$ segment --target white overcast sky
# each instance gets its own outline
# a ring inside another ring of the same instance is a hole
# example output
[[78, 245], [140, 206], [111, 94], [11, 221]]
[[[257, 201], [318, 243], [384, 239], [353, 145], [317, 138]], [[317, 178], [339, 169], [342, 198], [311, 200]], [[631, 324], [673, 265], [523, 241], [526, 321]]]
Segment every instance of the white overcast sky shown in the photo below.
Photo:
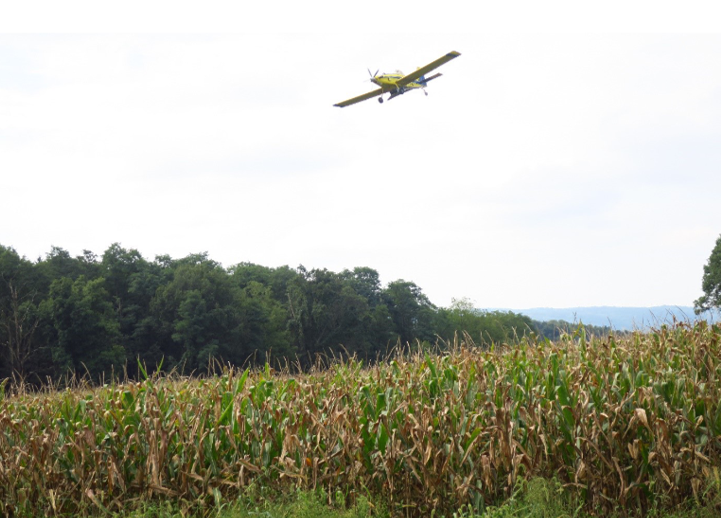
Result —
[[[77, 256], [86, 248], [100, 255], [115, 241], [148, 257], [204, 252], [227, 267], [245, 260], [272, 267], [284, 265], [340, 270], [364, 265], [378, 270], [384, 283], [401, 278], [417, 283], [435, 304], [447, 306], [453, 298], [468, 297], [480, 307], [531, 307], [691, 305], [701, 294], [702, 269], [721, 231], [721, 30], [712, 2], [650, 2], [524, 2], [501, 8], [482, 3], [407, 3], [275, 2], [250, 8], [239, 2], [125, 2], [110, 9], [105, 2], [24, 2], [3, 9], [0, 40], [0, 243], [35, 261], [56, 245]], [[380, 105], [374, 100], [342, 109], [331, 105], [371, 89], [366, 69], [408, 72], [453, 50], [463, 55], [438, 69], [444, 76], [430, 84], [427, 97], [416, 91]]]

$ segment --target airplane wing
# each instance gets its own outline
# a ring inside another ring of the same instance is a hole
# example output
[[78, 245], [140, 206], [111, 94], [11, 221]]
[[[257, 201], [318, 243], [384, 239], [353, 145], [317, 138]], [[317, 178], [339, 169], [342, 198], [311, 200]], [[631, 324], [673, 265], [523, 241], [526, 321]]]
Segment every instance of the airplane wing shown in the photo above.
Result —
[[370, 92], [336, 104], [333, 106], [339, 107], [343, 107], [351, 105], [360, 102], [364, 101], [382, 94], [384, 89], [380, 88]]
[[461, 55], [459, 52], [453, 51], [444, 56], [423, 67], [422, 67], [411, 73], [405, 76], [396, 82], [397, 86], [402, 87], [418, 79], [425, 74]]

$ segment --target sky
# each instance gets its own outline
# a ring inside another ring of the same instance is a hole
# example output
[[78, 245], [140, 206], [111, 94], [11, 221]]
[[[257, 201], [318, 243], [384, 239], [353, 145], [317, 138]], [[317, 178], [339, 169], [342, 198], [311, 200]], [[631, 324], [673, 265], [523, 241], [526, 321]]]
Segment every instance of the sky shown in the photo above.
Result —
[[[202, 9], [187, 2], [127, 3], [123, 9], [96, 2], [72, 1], [62, 7], [45, 1], [10, 8], [0, 25], [0, 243], [35, 261], [57, 246], [77, 255], [88, 249], [99, 255], [115, 242], [150, 259], [165, 253], [177, 258], [200, 251], [227, 267], [239, 263], [343, 270], [364, 265], [378, 270], [383, 284], [400, 278], [417, 283], [434, 304], [445, 306], [462, 297], [487, 308], [690, 305], [701, 295], [702, 270], [721, 231], [721, 36], [703, 2], [690, 2], [678, 13], [669, 2], [609, 3], [583, 7], [577, 2], [522, 3], [521, 11], [483, 4], [473, 13], [453, 2], [443, 11], [390, 3], [356, 10], [335, 2], [269, 3], [250, 11], [228, 2], [208, 2]], [[367, 72], [411, 71], [454, 50], [462, 55], [441, 67], [426, 96], [416, 90], [381, 105], [374, 100], [341, 109], [333, 104], [373, 89]]]

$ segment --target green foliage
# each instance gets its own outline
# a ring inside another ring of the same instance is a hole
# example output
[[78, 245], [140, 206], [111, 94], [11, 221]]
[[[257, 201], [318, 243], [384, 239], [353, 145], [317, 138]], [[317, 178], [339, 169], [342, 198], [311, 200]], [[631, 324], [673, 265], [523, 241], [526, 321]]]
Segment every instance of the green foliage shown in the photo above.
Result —
[[694, 302], [696, 314], [712, 309], [721, 309], [721, 236], [719, 236], [709, 258], [707, 263], [704, 267], [704, 273], [702, 281], [702, 289], [705, 294]]
[[533, 320], [532, 325], [537, 334], [542, 337], [554, 341], [560, 340], [563, 335], [568, 335], [572, 336], [581, 326], [589, 335], [598, 336], [608, 336], [612, 331], [611, 327], [607, 326], [595, 326], [576, 323], [576, 324], [561, 320], [553, 320], [541, 322]]
[[[247, 491], [233, 504], [224, 501], [212, 511], [193, 513], [183, 509], [171, 500], [161, 500], [141, 503], [138, 508], [111, 514], [105, 512], [95, 513], [90, 516], [121, 518], [321, 518], [391, 518], [391, 515], [382, 503], [371, 501], [364, 497], [358, 497], [353, 505], [348, 506], [342, 492], [330, 497], [324, 491], [303, 491], [297, 490], [282, 494], [259, 494], [255, 491]], [[595, 518], [599, 513], [585, 511], [581, 508], [573, 505], [570, 492], [562, 487], [557, 481], [535, 478], [526, 483], [521, 483], [511, 496], [497, 506], [490, 506], [480, 513], [471, 506], [463, 506], [449, 515], [453, 518]], [[648, 509], [643, 515], [649, 518], [716, 518], [719, 512], [710, 505], [700, 506], [692, 503], [687, 509], [665, 510], [654, 508]], [[617, 511], [603, 514], [608, 518], [629, 518], [622, 508]], [[430, 517], [443, 518], [445, 515], [432, 513]]]
[[369, 310], [368, 301], [356, 292], [348, 282], [344, 280], [343, 275], [325, 270], [310, 270], [300, 267], [298, 276], [290, 283], [288, 291], [289, 326], [293, 344], [301, 360], [308, 360], [312, 363], [317, 355], [324, 354], [338, 349], [341, 344], [351, 351], [364, 349], [364, 318]]
[[42, 316], [39, 306], [41, 298], [38, 288], [38, 275], [31, 262], [19, 256], [14, 249], [0, 246], [0, 380], [4, 375], [11, 375], [23, 380], [28, 370], [34, 369], [32, 363], [42, 348]]
[[339, 492], [332, 496], [321, 490], [315, 491], [295, 491], [288, 495], [272, 498], [250, 500], [246, 499], [227, 511], [220, 513], [218, 518], [253, 518], [262, 517], [273, 518], [277, 517], [302, 518], [391, 518], [381, 505], [373, 505], [364, 497], [360, 497], [349, 507], [343, 494]]
[[104, 286], [104, 278], [88, 280], [81, 274], [75, 281], [65, 277], [52, 282], [48, 299], [44, 302], [57, 335], [57, 342], [51, 346], [53, 357], [57, 366], [62, 370], [69, 369], [80, 372], [87, 371], [93, 379], [98, 379], [104, 373], [110, 373], [114, 366], [122, 366], [126, 362], [125, 350], [117, 343], [120, 337], [118, 320]]
[[385, 298], [388, 302], [390, 313], [395, 326], [399, 341], [403, 344], [411, 343], [416, 340], [423, 341], [434, 341], [436, 333], [433, 327], [434, 312], [436, 308], [422, 292], [421, 288], [412, 282], [399, 280], [389, 283], [385, 293]]
[[493, 311], [478, 311], [468, 299], [453, 299], [450, 308], [438, 310], [436, 327], [441, 337], [445, 340], [452, 341], [455, 334], [465, 334], [476, 344], [489, 346], [493, 344], [514, 343], [534, 329], [532, 321], [529, 317], [511, 312]]
[[245, 262], [226, 268], [202, 253], [176, 259], [163, 255], [147, 261], [137, 250], [124, 248], [115, 242], [99, 257], [88, 250], [76, 258], [57, 246], [36, 263], [21, 257], [12, 249], [0, 246], [0, 379], [13, 376], [32, 383], [76, 372], [90, 374], [96, 381], [112, 372], [140, 378], [137, 359], [152, 373], [162, 364], [166, 371], [203, 374], [219, 364], [241, 366], [271, 363], [275, 369], [291, 365], [302, 370], [334, 357], [354, 355], [370, 363], [386, 358], [394, 351], [410, 347], [431, 350], [447, 348], [460, 339], [484, 346], [518, 343], [534, 329], [529, 318], [510, 312], [478, 312], [467, 299], [457, 300], [448, 308], [435, 307], [417, 284], [400, 279], [382, 286], [378, 272], [365, 266], [336, 273], [326, 269], [270, 268]]

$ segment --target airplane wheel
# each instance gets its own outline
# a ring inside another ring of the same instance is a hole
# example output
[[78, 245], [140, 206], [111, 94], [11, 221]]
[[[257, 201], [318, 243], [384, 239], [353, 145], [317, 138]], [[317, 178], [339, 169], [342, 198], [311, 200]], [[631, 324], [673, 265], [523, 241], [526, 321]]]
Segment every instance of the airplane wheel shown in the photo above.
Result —
[[382, 104], [384, 102], [382, 97], [379, 97], [378, 100], [378, 102]]

